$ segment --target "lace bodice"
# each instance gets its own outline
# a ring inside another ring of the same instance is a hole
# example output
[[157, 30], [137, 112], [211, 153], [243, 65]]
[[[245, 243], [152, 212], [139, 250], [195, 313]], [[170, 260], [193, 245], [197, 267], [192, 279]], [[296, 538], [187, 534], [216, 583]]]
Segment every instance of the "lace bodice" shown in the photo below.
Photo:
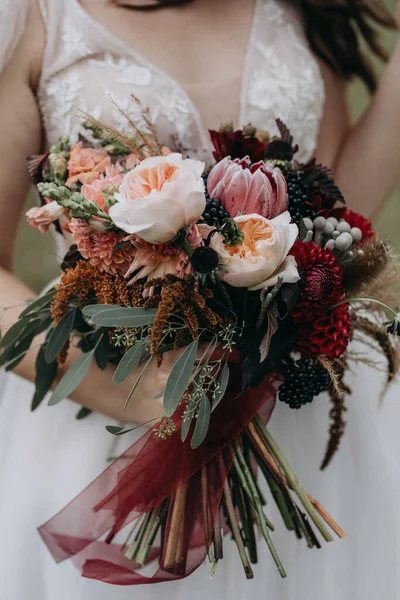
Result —
[[[128, 124], [110, 98], [140, 125], [140, 111], [130, 98], [133, 93], [147, 107], [162, 143], [208, 163], [213, 161], [207, 131], [209, 125], [200, 105], [195, 106], [188, 91], [166, 73], [149, 62], [130, 45], [120, 40], [103, 25], [93, 19], [76, 0], [39, 0], [47, 32], [47, 43], [38, 94], [48, 143], [53, 144], [59, 136], [69, 134], [74, 141], [83, 130], [77, 107], [122, 130], [127, 130]], [[324, 91], [319, 65], [309, 50], [297, 13], [285, 3], [274, 0], [256, 0], [256, 7], [241, 79], [229, 93], [237, 93], [240, 109], [236, 119], [238, 126], [251, 122], [256, 127], [276, 133], [275, 119], [279, 117], [288, 125], [301, 149], [298, 158], [306, 161], [314, 152], [323, 107]], [[224, 117], [223, 94], [215, 94], [215, 113]]]

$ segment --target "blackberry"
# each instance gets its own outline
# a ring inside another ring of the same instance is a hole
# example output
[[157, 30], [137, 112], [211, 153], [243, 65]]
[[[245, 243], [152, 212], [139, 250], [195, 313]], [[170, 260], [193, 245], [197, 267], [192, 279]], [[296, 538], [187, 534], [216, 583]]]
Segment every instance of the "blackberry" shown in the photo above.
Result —
[[301, 219], [307, 217], [313, 220], [317, 215], [316, 211], [308, 204], [308, 196], [307, 189], [303, 182], [301, 174], [293, 171], [288, 174], [286, 178], [288, 189], [288, 201], [289, 211], [292, 217], [292, 219], [296, 224], [300, 223]]
[[231, 216], [229, 214], [223, 206], [220, 200], [216, 199], [212, 200], [206, 192], [206, 207], [204, 212], [202, 216], [203, 221], [210, 226], [216, 227], [220, 227], [225, 219], [229, 218]]
[[284, 382], [279, 389], [279, 400], [287, 404], [293, 409], [298, 409], [309, 403], [322, 392], [328, 390], [330, 383], [329, 373], [324, 369], [315, 365], [312, 359], [305, 359], [301, 359], [295, 362], [287, 369]]

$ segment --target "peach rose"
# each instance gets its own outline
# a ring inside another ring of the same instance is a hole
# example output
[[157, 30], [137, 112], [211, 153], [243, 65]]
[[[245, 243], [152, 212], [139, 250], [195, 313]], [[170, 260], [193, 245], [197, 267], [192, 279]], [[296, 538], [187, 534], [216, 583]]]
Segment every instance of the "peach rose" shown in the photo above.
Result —
[[125, 175], [119, 190], [115, 197], [117, 201], [110, 209], [110, 215], [117, 227], [129, 234], [135, 234], [142, 239], [153, 244], [158, 244], [170, 242], [180, 230], [196, 222], [204, 211], [206, 204], [204, 183], [202, 177], [205, 164], [196, 160], [184, 159], [181, 154], [173, 153], [166, 156], [151, 157], [144, 160], [135, 168]]
[[101, 149], [85, 148], [81, 141], [71, 147], [70, 156], [68, 166], [69, 176], [66, 185], [67, 187], [79, 181], [84, 184], [90, 184], [94, 181], [100, 178], [100, 175], [105, 173], [107, 167], [111, 166], [111, 161], [105, 150]]
[[291, 217], [288, 211], [271, 220], [256, 214], [239, 216], [234, 219], [239, 225], [244, 235], [244, 240], [242, 244], [233, 247], [224, 244], [222, 236], [214, 235], [211, 241], [211, 245], [218, 253], [222, 259], [223, 267], [220, 275], [222, 280], [234, 287], [247, 287], [251, 290], [258, 290], [276, 285], [279, 277], [283, 278], [283, 283], [294, 283], [300, 279], [294, 257], [287, 256], [298, 235], [298, 226], [291, 223]]
[[29, 210], [26, 214], [27, 221], [29, 225], [38, 229], [42, 233], [46, 233], [53, 222], [58, 220], [64, 212], [64, 208], [55, 201], [53, 201], [41, 207], [35, 207]]

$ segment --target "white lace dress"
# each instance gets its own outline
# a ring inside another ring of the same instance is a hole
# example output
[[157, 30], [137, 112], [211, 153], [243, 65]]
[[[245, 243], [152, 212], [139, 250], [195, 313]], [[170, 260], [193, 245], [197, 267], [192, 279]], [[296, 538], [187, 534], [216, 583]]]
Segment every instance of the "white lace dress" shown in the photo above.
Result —
[[[246, 582], [234, 544], [225, 540], [225, 559], [211, 582], [207, 564], [186, 581], [135, 588], [121, 588], [83, 579], [71, 563], [55, 565], [35, 528], [48, 519], [94, 479], [107, 465], [107, 457], [133, 442], [133, 438], [120, 440], [118, 448], [104, 427], [110, 421], [96, 414], [81, 422], [75, 420], [77, 406], [67, 400], [53, 409], [43, 406], [32, 415], [29, 410], [33, 386], [13, 375], [0, 374], [0, 533], [0, 597], [9, 600], [113, 600], [162, 598], [199, 600], [204, 598], [242, 600], [253, 597], [277, 600], [374, 600], [379, 596], [392, 600], [400, 597], [400, 569], [398, 549], [400, 530], [399, 449], [397, 425], [400, 421], [399, 386], [394, 386], [381, 406], [378, 401], [383, 375], [360, 366], [349, 380], [354, 395], [349, 399], [348, 430], [340, 452], [327, 472], [318, 471], [327, 437], [329, 404], [325, 395], [297, 413], [279, 404], [271, 421], [271, 430], [310, 493], [317, 497], [348, 532], [348, 538], [312, 552], [286, 532], [271, 502], [269, 516], [277, 525], [274, 541], [290, 576], [281, 580], [266, 549], [261, 550], [255, 581]], [[66, 133], [76, 140], [81, 128], [76, 106], [122, 129], [127, 125], [110, 100], [109, 95], [136, 120], [140, 117], [128, 97], [133, 93], [148, 106], [161, 140], [174, 148], [178, 145], [188, 154], [210, 162], [211, 150], [207, 135], [207, 117], [201, 105], [195, 106], [186, 89], [88, 16], [76, 0], [40, 0], [48, 37], [38, 95], [49, 145]], [[287, 123], [301, 149], [301, 160], [313, 156], [324, 102], [324, 89], [318, 65], [309, 50], [295, 12], [275, 0], [258, 0], [241, 80], [239, 125], [251, 122], [256, 126], [274, 132], [276, 116]], [[223, 107], [215, 106], [215, 113], [224, 116]]]

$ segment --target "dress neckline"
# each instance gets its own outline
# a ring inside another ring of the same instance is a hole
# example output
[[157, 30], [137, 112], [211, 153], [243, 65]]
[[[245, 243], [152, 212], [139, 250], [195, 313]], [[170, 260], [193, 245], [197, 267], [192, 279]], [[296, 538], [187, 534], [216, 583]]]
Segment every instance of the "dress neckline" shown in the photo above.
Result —
[[[102, 39], [106, 39], [123, 54], [132, 57], [136, 62], [145, 67], [157, 75], [163, 78], [181, 94], [182, 94], [191, 110], [196, 122], [198, 129], [201, 134], [203, 147], [211, 150], [211, 142], [208, 133], [208, 129], [203, 121], [200, 112], [194, 103], [184, 85], [166, 71], [148, 59], [131, 44], [121, 39], [102, 23], [90, 15], [80, 3], [79, 0], [69, 0], [78, 14], [78, 19], [84, 20], [89, 28], [98, 32]], [[240, 89], [238, 124], [239, 126], [244, 125], [245, 98], [250, 67], [250, 59], [254, 44], [254, 40], [261, 4], [263, 0], [255, 0], [252, 21], [245, 50], [244, 64]]]

